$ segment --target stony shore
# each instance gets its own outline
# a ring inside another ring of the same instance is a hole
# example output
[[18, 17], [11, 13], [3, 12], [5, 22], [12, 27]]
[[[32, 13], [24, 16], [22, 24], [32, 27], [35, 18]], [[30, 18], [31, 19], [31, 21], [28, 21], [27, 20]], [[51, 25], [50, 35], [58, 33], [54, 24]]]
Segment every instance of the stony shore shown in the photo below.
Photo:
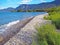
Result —
[[[3, 44], [7, 42], [5, 41], [7, 41], [19, 32], [21, 28], [23, 28], [28, 22], [34, 18], [35, 17], [31, 17], [26, 19], [19, 21], [21, 20], [17, 21], [11, 22], [7, 24], [6, 23], [5, 29], [4, 27], [1, 31], [0, 29], [0, 45], [4, 45]], [[3, 26], [4, 26], [4, 25], [3, 24]], [[3, 32], [3, 30], [4, 30], [4, 31]]]
[[33, 38], [32, 38], [35, 34], [37, 31], [35, 29], [36, 24], [40, 25], [39, 24], [41, 25], [43, 23], [50, 22], [48, 21], [43, 19], [43, 17], [48, 15], [46, 12], [46, 14], [40, 15], [39, 15], [35, 17], [28, 23], [19, 31], [16, 35], [11, 38], [9, 38], [11, 39], [4, 44], [5, 45], [31, 45], [33, 40]]

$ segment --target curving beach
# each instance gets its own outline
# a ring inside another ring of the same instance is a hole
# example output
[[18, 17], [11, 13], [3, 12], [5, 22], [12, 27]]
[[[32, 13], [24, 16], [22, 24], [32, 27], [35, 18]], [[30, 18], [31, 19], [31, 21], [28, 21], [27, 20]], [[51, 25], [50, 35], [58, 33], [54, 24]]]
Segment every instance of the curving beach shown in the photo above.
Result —
[[[3, 45], [5, 43], [16, 34], [20, 31], [20, 29], [24, 27], [28, 22], [34, 18], [35, 17], [32, 17], [25, 19], [21, 21], [15, 21], [8, 24], [7, 24], [5, 28], [2, 29], [5, 31], [0, 30], [1, 31], [0, 36], [0, 45]], [[13, 23], [14, 23], [14, 24], [13, 25]]]
[[47, 20], [44, 20], [43, 17], [48, 15], [48, 13], [45, 14], [39, 15], [34, 17], [31, 21], [24, 26], [16, 35], [11, 38], [9, 38], [11, 39], [7, 41], [4, 45], [13, 45], [11, 44], [16, 45], [31, 45], [32, 43], [33, 37], [32, 39], [33, 35], [36, 35], [34, 34], [38, 31], [35, 30], [35, 25], [37, 24], [41, 24], [47, 22]]

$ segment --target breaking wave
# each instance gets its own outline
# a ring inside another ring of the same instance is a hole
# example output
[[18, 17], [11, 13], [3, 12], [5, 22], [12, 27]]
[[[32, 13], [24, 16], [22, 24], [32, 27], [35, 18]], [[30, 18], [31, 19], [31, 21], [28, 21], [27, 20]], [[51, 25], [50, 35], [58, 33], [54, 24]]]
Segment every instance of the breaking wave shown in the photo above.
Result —
[[5, 24], [0, 26], [0, 33], [4, 33], [2, 32], [6, 31], [7, 28], [13, 25], [18, 23], [20, 21], [18, 20], [16, 21], [11, 22], [7, 24]]

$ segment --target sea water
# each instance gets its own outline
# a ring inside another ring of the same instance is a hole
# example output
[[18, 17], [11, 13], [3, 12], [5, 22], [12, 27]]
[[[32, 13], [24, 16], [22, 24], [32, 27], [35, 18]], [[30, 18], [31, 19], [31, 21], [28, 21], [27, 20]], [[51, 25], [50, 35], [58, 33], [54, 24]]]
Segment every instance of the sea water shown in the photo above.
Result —
[[22, 20], [29, 17], [34, 16], [40, 15], [45, 13], [47, 12], [0, 12], [0, 25], [7, 24], [14, 21], [18, 20]]
[[41, 15], [45, 14], [47, 12], [0, 12], [0, 33], [4, 32], [5, 31], [7, 30], [5, 29], [13, 24], [15, 24], [19, 22], [19, 21], [24, 19], [27, 18], [34, 16]]

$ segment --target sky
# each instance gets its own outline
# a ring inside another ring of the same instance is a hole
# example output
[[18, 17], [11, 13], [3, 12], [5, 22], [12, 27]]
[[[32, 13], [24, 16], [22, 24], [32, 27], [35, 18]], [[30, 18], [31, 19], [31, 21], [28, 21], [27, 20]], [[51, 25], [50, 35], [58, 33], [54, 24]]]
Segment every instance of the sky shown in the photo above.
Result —
[[50, 2], [55, 0], [0, 0], [0, 9], [2, 9], [10, 7], [16, 8], [17, 7], [21, 4], [36, 4], [46, 2]]

